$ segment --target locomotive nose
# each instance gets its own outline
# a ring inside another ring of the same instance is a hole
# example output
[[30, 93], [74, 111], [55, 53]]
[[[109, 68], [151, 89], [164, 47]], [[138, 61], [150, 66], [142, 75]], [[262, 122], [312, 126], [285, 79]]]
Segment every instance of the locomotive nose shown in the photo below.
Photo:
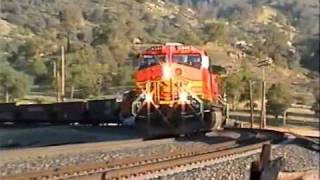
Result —
[[162, 78], [165, 80], [170, 80], [170, 79], [175, 77], [176, 76], [181, 76], [182, 74], [182, 69], [180, 68], [175, 68], [169, 64], [164, 64], [161, 66], [162, 72]]
[[162, 65], [162, 76], [164, 80], [171, 80], [169, 79], [173, 78], [173, 74], [172, 69], [169, 64], [166, 64]]

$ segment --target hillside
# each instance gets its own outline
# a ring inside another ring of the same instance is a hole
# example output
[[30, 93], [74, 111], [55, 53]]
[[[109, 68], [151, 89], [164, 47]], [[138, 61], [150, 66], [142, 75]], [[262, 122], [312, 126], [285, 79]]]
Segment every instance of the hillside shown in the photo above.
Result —
[[[27, 89], [46, 94], [52, 94], [56, 84], [53, 75], [53, 64], [59, 57], [61, 45], [66, 46], [67, 72], [67, 95], [82, 98], [94, 97], [111, 93], [110, 87], [131, 85], [131, 73], [137, 64], [136, 57], [137, 52], [133, 47], [134, 43], [150, 43], [179, 42], [196, 45], [208, 51], [213, 63], [221, 65], [227, 68], [229, 74], [238, 73], [244, 66], [257, 76], [261, 73], [256, 65], [260, 59], [271, 57], [275, 63], [268, 71], [267, 80], [273, 83], [281, 82], [286, 84], [297, 93], [303, 93], [310, 98], [313, 87], [313, 82], [317, 81], [319, 65], [319, 30], [319, 4], [318, 0], [297, 1], [276, 0], [268, 1], [256, 1], [240, 0], [236, 1], [210, 0], [119, 0], [115, 1], [105, 0], [50, 0], [46, 1], [38, 0], [3, 0], [0, 9], [0, 65], [5, 68], [0, 68], [0, 74], [10, 74], [11, 79], [17, 79], [21, 84], [15, 84], [15, 80], [9, 80], [12, 85], [12, 98], [20, 97], [27, 93]], [[4, 95], [4, 87], [0, 87], [0, 100]]]

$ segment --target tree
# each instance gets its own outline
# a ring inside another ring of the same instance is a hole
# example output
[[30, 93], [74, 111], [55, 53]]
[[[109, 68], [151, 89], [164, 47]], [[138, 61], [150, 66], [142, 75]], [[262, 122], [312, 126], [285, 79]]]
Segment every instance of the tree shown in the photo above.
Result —
[[34, 59], [30, 65], [30, 70], [33, 75], [37, 76], [41, 76], [47, 74], [47, 68], [43, 61], [36, 59]]
[[204, 25], [203, 31], [206, 36], [206, 40], [209, 41], [217, 41], [221, 40], [222, 41], [224, 40], [225, 30], [225, 26], [224, 22], [215, 22], [213, 23], [209, 23]]
[[267, 112], [273, 115], [277, 118], [278, 116], [283, 114], [290, 106], [292, 102], [293, 99], [291, 94], [290, 92], [284, 85], [279, 83], [280, 84], [272, 84], [272, 85], [269, 89], [266, 96], [267, 100]]
[[[235, 108], [236, 102], [246, 101], [250, 101], [250, 96], [249, 92], [248, 81], [251, 80], [257, 81], [256, 75], [252, 72], [250, 71], [246, 65], [242, 65], [240, 71], [235, 74], [229, 75], [224, 81], [224, 87], [229, 103], [231, 103], [233, 108]], [[260, 86], [254, 86], [253, 91], [253, 97], [254, 99], [258, 99], [261, 95], [260, 90]]]
[[86, 98], [90, 96], [98, 96], [106, 93], [110, 85], [111, 81], [111, 77], [112, 69], [111, 71], [112, 64], [108, 62], [110, 57], [105, 57], [102, 59], [100, 52], [90, 47], [86, 47], [88, 48], [82, 50], [75, 53], [69, 53], [66, 57], [67, 66], [66, 69], [67, 93], [71, 93], [71, 89], [77, 90], [77, 96], [82, 98]]
[[202, 43], [201, 39], [200, 39], [196, 33], [190, 30], [189, 31], [187, 30], [181, 30], [183, 31], [179, 34], [178, 41], [179, 42], [184, 43], [182, 44], [198, 45]]
[[[258, 76], [252, 72], [247, 65], [243, 65], [240, 70], [239, 75], [241, 79], [243, 88], [242, 87], [243, 91], [241, 93], [239, 100], [240, 101], [250, 101], [250, 97], [249, 82], [250, 80], [254, 82], [258, 82], [260, 80], [256, 77]], [[253, 99], [256, 100], [260, 98], [261, 96], [261, 84], [259, 83], [254, 83], [253, 88], [252, 86], [253, 94]]]
[[119, 72], [115, 75], [113, 76], [112, 81], [112, 85], [118, 86], [131, 85], [132, 85], [132, 76], [133, 70], [130, 66], [126, 65], [124, 65], [119, 68]]
[[319, 60], [320, 57], [319, 52], [319, 35], [312, 35], [314, 36], [303, 38], [299, 43], [300, 45], [299, 50], [301, 53], [301, 62], [300, 60], [301, 65], [309, 69], [314, 71], [319, 72], [320, 65]]
[[262, 46], [259, 50], [265, 53], [266, 55], [274, 60], [276, 64], [284, 66], [288, 65], [287, 64], [288, 51], [288, 47], [287, 43], [289, 39], [288, 36], [281, 32], [280, 31], [276, 26], [271, 25], [266, 29], [265, 40], [265, 41]]
[[72, 80], [72, 84], [74, 88], [78, 90], [78, 96], [82, 98], [84, 98], [92, 96], [97, 96], [101, 95], [105, 93], [108, 87], [109, 82], [111, 81], [109, 73], [109, 67], [106, 63], [105, 65], [97, 63], [93, 63], [95, 64], [89, 64], [83, 65], [79, 64], [77, 65], [73, 65], [73, 67], [71, 67]]
[[144, 3], [148, 0], [135, 0], [139, 3]]
[[60, 14], [60, 20], [66, 28], [71, 29], [78, 26], [79, 25], [83, 25], [84, 21], [82, 13], [81, 8], [74, 6], [70, 4], [66, 6], [65, 7]]
[[15, 99], [23, 96], [28, 92], [29, 92], [32, 82], [31, 78], [27, 75], [21, 72], [19, 72], [15, 70], [9, 66], [3, 65], [1, 65], [0, 70], [0, 95], [1, 99], [5, 99], [6, 101]]
[[235, 108], [235, 104], [239, 99], [242, 91], [243, 85], [242, 87], [241, 77], [236, 74], [233, 74], [224, 79], [224, 88], [226, 95], [227, 93], [227, 98], [230, 104], [231, 103], [232, 105], [233, 110]]

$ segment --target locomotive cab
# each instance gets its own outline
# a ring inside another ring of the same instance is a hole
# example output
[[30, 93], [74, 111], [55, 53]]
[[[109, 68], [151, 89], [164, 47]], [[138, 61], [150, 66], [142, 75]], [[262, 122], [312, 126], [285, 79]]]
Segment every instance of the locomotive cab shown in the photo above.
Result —
[[206, 131], [215, 128], [219, 128], [222, 120], [220, 97], [218, 87], [219, 75], [210, 70], [210, 65], [209, 58], [205, 52], [192, 46], [187, 46], [180, 44], [173, 43], [152, 47], [144, 51], [141, 55], [140, 63], [138, 68], [134, 75], [136, 86], [135, 92], [136, 92], [135, 98], [130, 102], [131, 106], [131, 113], [135, 118], [135, 122], [137, 126], [141, 131], [146, 133], [150, 136], [155, 136], [163, 134], [187, 134], [202, 131]]

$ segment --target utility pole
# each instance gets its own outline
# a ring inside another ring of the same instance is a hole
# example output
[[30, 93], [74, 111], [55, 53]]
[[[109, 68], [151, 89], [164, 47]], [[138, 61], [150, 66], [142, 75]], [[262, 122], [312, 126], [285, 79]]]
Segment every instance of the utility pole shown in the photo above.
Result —
[[68, 29], [67, 33], [66, 37], [67, 35], [66, 39], [67, 37], [67, 47], [66, 52], [69, 53], [70, 53], [71, 44], [70, 39], [70, 32]]
[[250, 100], [250, 119], [251, 119], [250, 123], [250, 127], [253, 128], [254, 120], [253, 111], [254, 113], [253, 99], [253, 95], [252, 84], [252, 80], [249, 80], [249, 86]]
[[283, 126], [286, 126], [286, 121], [287, 113], [287, 109], [283, 114]]
[[57, 78], [57, 64], [55, 60], [54, 60], [52, 64], [53, 64], [53, 77], [56, 78]]
[[[64, 101], [65, 93], [65, 57], [64, 48], [62, 45], [61, 50], [61, 59], [56, 62], [54, 60], [53, 65], [53, 75], [56, 80], [57, 94], [56, 93], [57, 102], [62, 102]], [[58, 67], [59, 65], [59, 69], [58, 71]]]
[[5, 102], [8, 103], [9, 103], [9, 93], [8, 88], [6, 88], [5, 93]]
[[64, 48], [62, 45], [61, 50], [61, 99], [62, 103], [64, 101], [65, 93], [65, 59]]
[[[266, 83], [264, 78], [263, 76], [262, 85], [262, 92], [261, 107], [260, 124], [260, 128], [263, 129], [266, 127], [266, 107], [265, 98], [266, 90], [265, 92]], [[263, 66], [263, 71], [264, 73], [264, 69], [265, 69]]]
[[56, 81], [56, 101], [59, 102], [60, 102], [60, 76], [57, 70], [57, 64], [56, 60], [53, 60], [53, 77]]
[[261, 105], [260, 122], [260, 128], [266, 128], [266, 106], [265, 99], [266, 89], [265, 72], [265, 67], [270, 66], [273, 62], [273, 61], [270, 57], [266, 58], [266, 59], [259, 62], [257, 67], [261, 67], [262, 69], [262, 94]]
[[60, 73], [57, 73], [56, 77], [56, 81], [57, 85], [56, 83], [57, 89], [57, 94], [56, 99], [57, 97], [57, 102], [61, 102], [61, 85], [60, 80], [61, 82]]

